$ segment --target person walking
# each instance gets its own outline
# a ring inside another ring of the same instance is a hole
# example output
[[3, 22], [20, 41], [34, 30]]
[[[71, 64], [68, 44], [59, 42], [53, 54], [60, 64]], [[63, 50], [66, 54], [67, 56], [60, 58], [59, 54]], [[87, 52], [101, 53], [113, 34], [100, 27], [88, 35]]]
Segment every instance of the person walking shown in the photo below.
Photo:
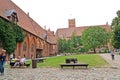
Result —
[[112, 60], [116, 59], [114, 57], [114, 50], [112, 48], [111, 51], [110, 50]]
[[4, 69], [6, 61], [6, 56], [5, 52], [7, 51], [3, 50], [2, 49], [2, 53], [0, 55], [0, 74], [3, 75], [4, 75]]

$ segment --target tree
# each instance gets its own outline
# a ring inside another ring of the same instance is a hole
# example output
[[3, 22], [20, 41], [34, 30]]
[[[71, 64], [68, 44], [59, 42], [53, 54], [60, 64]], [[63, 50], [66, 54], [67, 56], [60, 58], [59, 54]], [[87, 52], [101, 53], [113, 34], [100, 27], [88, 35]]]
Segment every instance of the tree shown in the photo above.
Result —
[[23, 30], [16, 24], [13, 23], [13, 25], [11, 28], [10, 22], [7, 21], [0, 17], [0, 47], [1, 47], [7, 51], [7, 53], [13, 53], [15, 51], [16, 47], [16, 43], [18, 42], [22, 42], [24, 39], [25, 35], [23, 34]]
[[10, 29], [10, 24], [6, 21], [1, 18], [0, 19], [0, 39], [1, 47], [7, 51], [9, 53], [14, 52], [14, 51], [16, 47], [16, 39], [14, 31], [13, 31], [11, 27]]
[[73, 54], [74, 52], [76, 52], [74, 53], [79, 52], [79, 46], [81, 46], [82, 45], [81, 40], [81, 39], [78, 35], [77, 37], [77, 33], [75, 32], [73, 32], [70, 39], [69, 43], [70, 45], [70, 49]]
[[13, 30], [9, 29], [7, 29], [5, 34], [4, 35], [4, 39], [3, 37], [4, 42], [3, 45], [3, 49], [4, 49], [9, 53], [15, 52], [14, 51], [16, 48], [16, 41], [15, 32], [14, 34]]
[[23, 42], [23, 41], [25, 37], [25, 35], [23, 33], [23, 29], [21, 28], [16, 24], [14, 24], [13, 27], [13, 29], [15, 33], [16, 38], [16, 42]]
[[68, 40], [60, 38], [58, 41], [58, 46], [59, 44], [58, 49], [60, 53], [62, 53], [66, 52], [67, 53], [74, 53], [79, 52], [79, 46], [81, 46], [82, 45], [81, 40], [81, 38], [77, 36], [76, 32], [73, 32], [70, 39]]
[[94, 27], [90, 27], [86, 29], [83, 31], [81, 39], [83, 44], [84, 48], [87, 50], [91, 49], [95, 51], [93, 52], [96, 53], [96, 48], [106, 44], [109, 39], [109, 34], [105, 29], [98, 26]]
[[117, 11], [116, 15], [117, 13], [117, 17], [116, 17], [112, 20], [112, 24], [111, 25], [113, 30], [112, 41], [111, 39], [113, 47], [118, 49], [119, 47], [120, 49], [120, 10], [118, 11]]
[[59, 47], [58, 48], [59, 52], [62, 53], [67, 52], [67, 47], [68, 49], [67, 44], [67, 43], [66, 39], [59, 39], [58, 42]]

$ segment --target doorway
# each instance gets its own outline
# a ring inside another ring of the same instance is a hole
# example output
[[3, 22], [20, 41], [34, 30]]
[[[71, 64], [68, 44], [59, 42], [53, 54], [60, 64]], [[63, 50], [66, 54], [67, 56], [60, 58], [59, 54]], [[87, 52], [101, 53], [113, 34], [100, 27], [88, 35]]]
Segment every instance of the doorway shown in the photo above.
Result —
[[41, 49], [36, 49], [36, 58], [41, 58], [42, 56], [42, 54], [43, 50]]

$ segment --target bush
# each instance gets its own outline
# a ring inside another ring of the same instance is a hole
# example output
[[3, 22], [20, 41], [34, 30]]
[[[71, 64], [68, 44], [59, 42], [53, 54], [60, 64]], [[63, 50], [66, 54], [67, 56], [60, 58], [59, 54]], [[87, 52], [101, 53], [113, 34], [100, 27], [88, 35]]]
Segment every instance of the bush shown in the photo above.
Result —
[[109, 51], [110, 50], [106, 48], [101, 50], [100, 49], [99, 53], [108, 53]]
[[87, 49], [83, 48], [81, 48], [79, 52], [83, 53], [89, 51]]

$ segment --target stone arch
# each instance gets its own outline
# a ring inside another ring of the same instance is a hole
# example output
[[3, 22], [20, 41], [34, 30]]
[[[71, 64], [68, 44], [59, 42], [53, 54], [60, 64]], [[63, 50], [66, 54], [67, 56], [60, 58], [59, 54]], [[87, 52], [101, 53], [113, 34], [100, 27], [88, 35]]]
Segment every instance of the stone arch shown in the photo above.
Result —
[[[26, 35], [23, 42], [21, 43], [17, 43], [15, 53], [14, 51], [15, 57], [19, 56], [23, 57], [24, 53], [26, 57], [26, 58], [30, 58], [28, 57], [29, 51], [30, 36], [27, 34]], [[24, 46], [25, 43], [26, 45], [26, 50], [25, 51], [23, 50]]]
[[36, 54], [37, 59], [38, 58], [43, 57], [43, 45], [40, 38], [37, 39], [37, 43]]
[[39, 39], [39, 46], [42, 50], [43, 49], [43, 45], [44, 45], [41, 39]]
[[[29, 48], [30, 44], [29, 46], [30, 40], [30, 36], [27, 34], [24, 40], [21, 45], [22, 46], [21, 50], [21, 54], [22, 58], [25, 54], [26, 58], [29, 58]], [[25, 50], [25, 48], [26, 48], [26, 49]]]
[[36, 39], [33, 35], [33, 37], [31, 37], [31, 40], [29, 44], [30, 45], [29, 50], [29, 54], [30, 52], [29, 57], [33, 58], [31, 57], [36, 57]]

